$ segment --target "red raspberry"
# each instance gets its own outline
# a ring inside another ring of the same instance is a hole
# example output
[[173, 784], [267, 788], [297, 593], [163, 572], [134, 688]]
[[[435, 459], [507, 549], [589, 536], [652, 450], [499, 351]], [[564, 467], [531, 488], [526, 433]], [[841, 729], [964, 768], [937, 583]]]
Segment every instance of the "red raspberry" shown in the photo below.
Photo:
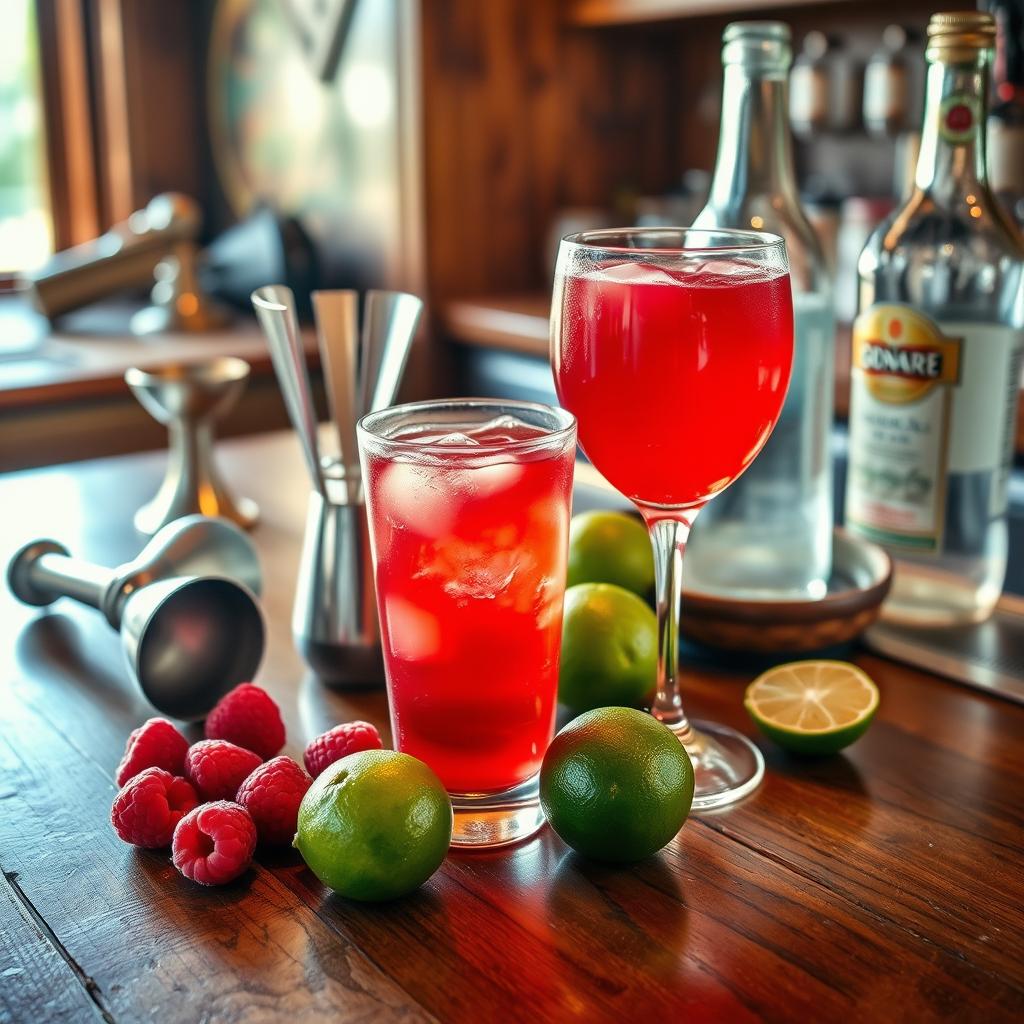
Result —
[[248, 810], [255, 824], [260, 842], [271, 845], [285, 845], [291, 842], [296, 833], [299, 804], [313, 781], [305, 771], [290, 757], [279, 756], [256, 768], [242, 784], [237, 793], [237, 802]]
[[311, 741], [304, 753], [304, 762], [307, 769], [314, 778], [318, 777], [329, 765], [347, 755], [358, 751], [382, 748], [382, 742], [377, 729], [371, 724], [361, 721], [355, 721], [338, 725]]
[[261, 759], [256, 753], [222, 740], [203, 740], [192, 745], [186, 754], [184, 768], [186, 776], [196, 789], [203, 801], [224, 800], [233, 800], [240, 785], [250, 773], [262, 763]]
[[131, 778], [115, 797], [111, 811], [111, 821], [118, 836], [127, 843], [146, 848], [161, 848], [170, 844], [175, 828], [184, 815], [193, 810], [198, 804], [196, 793], [188, 781], [157, 767], [150, 767]]
[[207, 739], [223, 739], [255, 752], [263, 759], [270, 759], [280, 752], [285, 742], [285, 728], [277, 705], [263, 689], [250, 683], [243, 683], [233, 689], [220, 700], [206, 718], [204, 733]]
[[184, 876], [202, 885], [220, 885], [231, 881], [244, 872], [251, 862], [257, 839], [256, 828], [248, 812], [237, 804], [229, 801], [216, 801], [199, 806], [182, 818], [174, 831], [172, 849], [173, 863]]
[[118, 786], [122, 786], [144, 769], [156, 766], [175, 775], [182, 775], [184, 758], [189, 746], [187, 739], [165, 718], [151, 718], [129, 735], [124, 755], [117, 769], [115, 778]]

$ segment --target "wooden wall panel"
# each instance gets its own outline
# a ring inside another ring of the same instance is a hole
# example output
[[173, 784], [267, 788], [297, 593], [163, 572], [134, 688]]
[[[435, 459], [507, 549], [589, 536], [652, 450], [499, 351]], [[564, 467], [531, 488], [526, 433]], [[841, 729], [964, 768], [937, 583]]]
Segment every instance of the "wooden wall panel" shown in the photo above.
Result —
[[676, 99], [672, 82], [673, 52], [663, 39], [647, 30], [612, 33], [577, 29], [564, 25], [557, 0], [489, 0], [433, 0], [422, 5], [428, 279], [432, 298], [547, 288], [545, 244], [556, 212], [563, 207], [606, 205], [620, 192], [660, 190], [673, 182], [677, 167], [672, 129]]
[[481, 4], [471, 0], [435, 0], [422, 6], [428, 277], [432, 296], [522, 289], [535, 283], [529, 256], [553, 201], [552, 190], [557, 95], [555, 77], [556, 6], [549, 0], [527, 4], [506, 0]]
[[134, 178], [134, 201], [137, 207], [162, 191], [183, 190], [203, 200], [207, 190], [202, 179], [202, 158], [206, 146], [203, 85], [205, 79], [199, 26], [195, 4], [140, 3], [136, 0], [122, 2], [125, 22], [126, 60], [130, 80], [138, 84], [141, 102], [129, 103], [129, 130], [133, 140]]
[[197, 4], [167, 4], [157, 0], [93, 0], [89, 3], [95, 107], [95, 130], [102, 226], [122, 220], [161, 191], [182, 191], [204, 202], [207, 194], [202, 164], [206, 145], [202, 107], [202, 32]]
[[631, 195], [659, 193], [673, 186], [678, 178], [676, 112], [683, 100], [674, 77], [677, 59], [671, 31], [643, 29], [615, 29], [597, 32], [575, 28], [563, 28], [561, 36], [560, 84], [562, 89], [561, 170], [561, 201], [567, 205], [606, 206], [610, 203], [628, 204]]

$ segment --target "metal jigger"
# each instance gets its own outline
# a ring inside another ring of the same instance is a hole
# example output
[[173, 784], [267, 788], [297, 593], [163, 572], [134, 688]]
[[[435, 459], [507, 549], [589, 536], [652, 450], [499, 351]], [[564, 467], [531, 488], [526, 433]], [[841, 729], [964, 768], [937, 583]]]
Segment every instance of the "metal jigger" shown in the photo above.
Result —
[[378, 684], [384, 675], [365, 504], [349, 502], [348, 482], [337, 464], [328, 464], [324, 470], [327, 499], [314, 490], [310, 496], [292, 620], [293, 636], [298, 651], [320, 679], [334, 686]]
[[422, 309], [422, 300], [404, 293], [371, 291], [367, 294], [361, 335], [358, 329], [358, 295], [351, 291], [318, 291], [313, 294], [322, 367], [334, 424], [338, 457], [321, 457], [306, 367], [294, 315], [294, 297], [287, 287], [270, 285], [253, 292], [252, 301], [266, 335], [280, 386], [293, 424], [301, 440], [312, 482], [292, 623], [295, 646], [322, 681], [335, 686], [380, 685], [384, 674], [365, 504], [363, 500], [355, 426], [361, 413], [393, 403]]
[[37, 540], [23, 546], [9, 562], [7, 576], [11, 592], [26, 605], [45, 606], [64, 596], [99, 609], [112, 627], [120, 632], [128, 664], [145, 697], [156, 709], [179, 719], [201, 718], [232, 687], [253, 678], [262, 658], [265, 639], [264, 620], [255, 596], [262, 589], [259, 562], [250, 540], [227, 520], [190, 516], [166, 527], [153, 537], [136, 559], [111, 570], [71, 557], [66, 547], [53, 540]]
[[232, 496], [217, 470], [213, 450], [213, 422], [233, 407], [244, 390], [251, 369], [246, 362], [238, 358], [224, 357], [202, 363], [167, 366], [151, 370], [132, 368], [125, 373], [126, 382], [142, 406], [157, 420], [168, 427], [170, 441], [168, 466], [164, 480], [155, 497], [138, 511], [133, 522], [141, 533], [153, 534], [163, 526], [183, 516], [196, 513], [227, 518], [247, 529], [256, 523], [259, 513], [258, 507], [251, 499]]

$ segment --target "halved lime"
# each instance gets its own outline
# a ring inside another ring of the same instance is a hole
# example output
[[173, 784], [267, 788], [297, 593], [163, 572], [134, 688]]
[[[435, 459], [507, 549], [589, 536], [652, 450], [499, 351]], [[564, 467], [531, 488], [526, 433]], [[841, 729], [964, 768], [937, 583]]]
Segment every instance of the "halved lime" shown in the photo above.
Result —
[[861, 669], [847, 662], [827, 660], [811, 660], [781, 664], [764, 672], [750, 684], [745, 693], [744, 704], [756, 725], [768, 736], [785, 749], [799, 754], [820, 755], [835, 753], [857, 740], [867, 729], [879, 704], [879, 690], [873, 682]]

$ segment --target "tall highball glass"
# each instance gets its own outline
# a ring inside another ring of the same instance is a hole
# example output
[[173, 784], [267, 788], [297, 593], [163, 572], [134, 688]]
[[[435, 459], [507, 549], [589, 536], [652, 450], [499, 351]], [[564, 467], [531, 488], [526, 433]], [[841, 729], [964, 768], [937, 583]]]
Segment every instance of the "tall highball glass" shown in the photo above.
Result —
[[537, 774], [554, 730], [570, 507], [575, 453], [575, 421], [567, 411], [527, 402], [457, 399], [400, 406], [367, 415], [358, 424], [358, 438], [366, 491], [392, 728], [397, 749], [424, 760], [437, 774], [453, 799], [455, 846], [497, 846], [523, 839], [543, 825]]

